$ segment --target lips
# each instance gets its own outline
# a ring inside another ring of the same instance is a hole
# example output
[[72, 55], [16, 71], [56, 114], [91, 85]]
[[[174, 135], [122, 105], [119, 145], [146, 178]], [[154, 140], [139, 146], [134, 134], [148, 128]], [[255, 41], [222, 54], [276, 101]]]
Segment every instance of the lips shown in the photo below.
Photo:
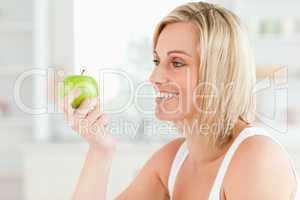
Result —
[[170, 98], [175, 96], [179, 94], [178, 92], [159, 92], [155, 95], [158, 97], [165, 98]]
[[179, 94], [178, 92], [169, 92], [163, 91], [165, 92], [159, 91], [156, 95], [156, 103], [161, 103], [162, 101], [166, 102], [171, 100], [177, 98]]

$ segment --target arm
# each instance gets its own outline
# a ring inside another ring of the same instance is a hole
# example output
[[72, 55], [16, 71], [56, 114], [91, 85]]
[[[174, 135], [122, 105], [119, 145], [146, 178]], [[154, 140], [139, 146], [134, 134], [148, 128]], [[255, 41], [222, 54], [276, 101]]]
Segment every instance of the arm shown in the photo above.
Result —
[[72, 198], [74, 200], [102, 200], [106, 199], [107, 184], [112, 160], [115, 150], [116, 143], [112, 137], [106, 133], [105, 127], [107, 123], [107, 118], [104, 113], [101, 112], [99, 102], [97, 99], [92, 99], [88, 98], [83, 101], [77, 109], [72, 109], [71, 103], [76, 97], [80, 95], [80, 90], [75, 90], [65, 97], [62, 107], [66, 119], [74, 131], [82, 136], [89, 144], [89, 149], [79, 180]]
[[119, 196], [114, 199], [117, 200], [142, 200], [140, 199], [147, 200], [168, 200], [169, 198], [167, 184], [170, 170], [173, 159], [178, 149], [184, 140], [182, 138], [178, 138], [165, 145], [152, 155], [152, 156], [147, 162], [139, 173], [132, 182]]
[[160, 177], [153, 167], [153, 164], [154, 160], [150, 159], [145, 165], [134, 180], [133, 181], [124, 191], [115, 198], [115, 200], [142, 200], [140, 199], [147, 200], [167, 200], [168, 198], [167, 190], [162, 182]]
[[87, 200], [106, 199], [106, 193], [109, 174], [110, 171], [112, 158], [114, 153], [112, 152], [105, 153], [96, 149], [90, 148], [88, 152], [84, 166], [81, 173], [79, 181], [76, 188], [72, 200]]
[[[84, 101], [75, 112], [70, 106], [72, 101], [78, 94], [74, 91], [69, 95], [65, 101], [67, 104], [63, 106], [66, 118], [75, 132], [79, 133], [89, 144], [90, 146], [78, 183], [73, 196], [73, 200], [105, 200], [108, 180], [111, 164], [115, 151], [115, 142], [112, 137], [109, 136], [103, 128], [107, 122], [104, 114], [100, 112], [99, 104], [88, 99]], [[160, 174], [168, 175], [173, 158], [183, 139], [179, 140], [175, 140], [166, 145], [154, 154], [148, 161], [135, 179], [116, 199], [119, 200], [154, 200], [164, 200], [168, 199], [168, 192], [166, 186], [167, 177]], [[94, 127], [96, 125], [98, 127], [96, 132], [91, 131], [90, 127]]]

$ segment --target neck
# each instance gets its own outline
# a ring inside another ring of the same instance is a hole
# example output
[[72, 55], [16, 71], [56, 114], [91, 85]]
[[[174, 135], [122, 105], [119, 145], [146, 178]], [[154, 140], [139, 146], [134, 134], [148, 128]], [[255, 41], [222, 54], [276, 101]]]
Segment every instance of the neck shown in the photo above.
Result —
[[220, 146], [212, 145], [210, 141], [209, 136], [215, 133], [202, 131], [194, 127], [199, 127], [194, 124], [194, 121], [187, 121], [183, 124], [181, 126], [184, 135], [186, 139], [187, 144], [189, 151], [189, 158], [191, 162], [198, 166], [201, 165], [211, 163], [215, 161], [224, 156], [230, 146], [234, 140], [243, 129], [250, 125], [240, 120], [239, 120], [235, 125], [232, 130], [231, 137], [227, 142]]

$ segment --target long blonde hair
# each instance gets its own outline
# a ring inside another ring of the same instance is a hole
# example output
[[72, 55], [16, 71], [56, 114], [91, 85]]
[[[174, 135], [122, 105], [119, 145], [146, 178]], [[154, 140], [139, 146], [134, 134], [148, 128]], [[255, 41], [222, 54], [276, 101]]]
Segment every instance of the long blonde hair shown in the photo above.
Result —
[[[213, 88], [208, 86], [211, 84], [218, 89], [218, 98], [202, 98], [199, 107], [204, 112], [197, 112], [196, 118], [201, 124], [205, 123], [209, 125], [217, 124], [223, 127], [212, 132], [209, 136], [214, 145], [223, 144], [230, 138], [233, 126], [239, 118], [250, 124], [254, 120], [255, 108], [255, 97], [253, 91], [256, 80], [255, 73], [255, 66], [246, 29], [236, 15], [230, 11], [217, 5], [201, 2], [190, 2], [176, 8], [172, 11], [160, 21], [155, 30], [153, 40], [153, 48], [155, 49], [160, 34], [166, 25], [179, 22], [190, 22], [196, 25], [199, 33], [199, 48], [200, 64], [198, 72], [199, 82], [205, 83], [209, 83], [202, 88], [198, 88], [197, 94], [213, 94]], [[211, 108], [215, 108], [213, 114], [207, 111]]]

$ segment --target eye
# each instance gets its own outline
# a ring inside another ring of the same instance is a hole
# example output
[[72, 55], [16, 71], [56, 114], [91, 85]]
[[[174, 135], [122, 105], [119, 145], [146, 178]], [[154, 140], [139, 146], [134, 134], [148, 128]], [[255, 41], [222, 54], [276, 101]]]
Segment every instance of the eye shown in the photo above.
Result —
[[153, 62], [156, 66], [159, 65], [159, 60], [157, 59], [153, 59]]
[[180, 59], [177, 58], [172, 60], [172, 64], [174, 68], [177, 68], [185, 66], [185, 63]]
[[186, 64], [183, 63], [174, 61], [173, 63], [172, 61], [173, 66], [176, 68], [182, 67]]

